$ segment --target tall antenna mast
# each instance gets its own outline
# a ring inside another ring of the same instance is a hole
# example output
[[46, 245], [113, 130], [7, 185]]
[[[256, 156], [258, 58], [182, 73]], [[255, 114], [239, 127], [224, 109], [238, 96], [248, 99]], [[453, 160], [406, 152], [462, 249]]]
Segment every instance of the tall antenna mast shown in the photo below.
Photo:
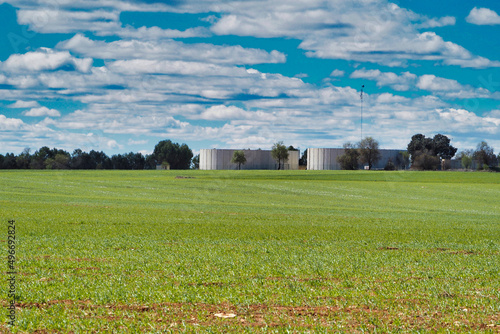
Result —
[[361, 140], [363, 140], [363, 88], [366, 86], [362, 85], [361, 90], [360, 96], [361, 108]]

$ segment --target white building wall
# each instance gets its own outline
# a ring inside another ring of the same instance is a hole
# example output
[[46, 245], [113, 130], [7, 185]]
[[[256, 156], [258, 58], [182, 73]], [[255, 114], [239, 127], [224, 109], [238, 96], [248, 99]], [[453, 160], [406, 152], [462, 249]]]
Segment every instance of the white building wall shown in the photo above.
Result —
[[[200, 170], [219, 170], [238, 169], [238, 165], [231, 162], [235, 149], [200, 149]], [[272, 157], [270, 150], [243, 150], [247, 161], [245, 165], [241, 165], [241, 169], [268, 169], [272, 170], [277, 169], [278, 164]], [[299, 151], [289, 151], [289, 157], [287, 161], [285, 161], [285, 169], [298, 170], [299, 166]]]
[[337, 170], [341, 169], [340, 165], [337, 161], [337, 157], [344, 153], [344, 149], [339, 149], [317, 148], [309, 148], [307, 156], [307, 170]]
[[[340, 170], [341, 167], [337, 160], [339, 156], [344, 154], [344, 149], [338, 148], [309, 148], [307, 152], [307, 170]], [[400, 150], [380, 150], [381, 158], [371, 169], [383, 169], [386, 165], [389, 159], [397, 166], [398, 157], [400, 154]], [[360, 166], [361, 169], [365, 166]]]

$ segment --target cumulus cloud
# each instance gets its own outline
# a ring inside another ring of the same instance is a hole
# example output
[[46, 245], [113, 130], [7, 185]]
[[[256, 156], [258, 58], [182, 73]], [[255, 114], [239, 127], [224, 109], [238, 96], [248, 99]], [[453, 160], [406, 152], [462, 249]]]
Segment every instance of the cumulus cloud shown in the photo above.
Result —
[[59, 111], [55, 109], [50, 109], [46, 107], [36, 107], [38, 108], [33, 108], [23, 114], [26, 116], [35, 117], [49, 116], [50, 117], [60, 117], [61, 115]]
[[180, 38], [203, 37], [209, 37], [213, 34], [205, 27], [200, 27], [190, 28], [183, 31], [178, 30], [174, 29], [162, 29], [156, 26], [152, 27], [146, 27], [144, 26], [136, 29], [131, 27], [127, 27], [116, 31], [116, 35], [126, 38], [133, 38], [143, 40], [159, 39], [172, 38]]
[[[432, 32], [419, 33], [418, 29], [439, 27], [455, 24], [455, 17], [429, 18], [400, 7], [386, 0], [322, 1], [292, 2], [284, 0], [264, 1], [253, 0], [220, 2], [214, 0], [200, 1], [188, 0], [170, 5], [163, 3], [154, 4], [138, 2], [124, 2], [116, 0], [108, 0], [99, 5], [97, 1], [58, 1], [55, 6], [50, 0], [38, 1], [39, 6], [33, 3], [17, 0], [11, 0], [12, 5], [19, 6], [18, 19], [21, 24], [29, 24], [33, 30], [41, 32], [61, 32], [92, 31], [101, 35], [115, 35], [129, 38], [148, 39], [184, 37], [193, 37], [207, 34], [206, 28], [199, 27], [184, 31], [167, 30], [156, 27], [122, 27], [120, 20], [120, 13], [125, 10], [185, 13], [220, 13], [220, 15], [211, 15], [211, 32], [220, 35], [233, 35], [259, 37], [277, 37], [296, 38], [302, 41], [300, 48], [306, 50], [308, 56], [312, 57], [374, 62], [391, 66], [401, 66], [412, 60], [426, 60], [464, 67], [483, 68], [500, 66], [500, 62], [492, 61], [477, 56], [456, 44], [445, 41], [439, 36]], [[474, 8], [469, 16], [473, 18], [486, 10]]]
[[55, 70], [75, 70], [83, 73], [88, 72], [91, 68], [94, 61], [90, 58], [84, 58], [82, 59], [74, 57], [67, 51], [57, 51], [47, 48], [40, 48], [39, 50], [32, 52], [28, 52], [24, 54], [13, 54], [4, 62], [0, 64], [1, 65], [0, 69], [6, 72], [35, 72]]
[[336, 69], [334, 70], [330, 73], [331, 78], [332, 77], [343, 77], [345, 75], [345, 71], [340, 70]]
[[500, 99], [500, 96], [484, 88], [476, 88], [469, 85], [463, 85], [455, 80], [439, 77], [429, 74], [418, 76], [409, 72], [405, 72], [398, 74], [391, 72], [382, 72], [379, 70], [371, 70], [361, 69], [353, 72], [350, 77], [358, 79], [361, 78], [376, 81], [378, 87], [388, 86], [395, 90], [401, 91], [405, 91], [418, 89], [432, 92], [432, 93], [449, 98], [457, 98], [461, 99], [474, 98], [485, 98]]
[[282, 53], [275, 50], [268, 52], [263, 50], [251, 48], [244, 48], [240, 46], [219, 46], [210, 44], [202, 43], [187, 44], [169, 39], [158, 41], [130, 40], [120, 40], [112, 42], [96, 41], [90, 39], [80, 34], [76, 34], [74, 37], [57, 45], [57, 49], [65, 49], [78, 54], [88, 57], [104, 59], [128, 59], [135, 58], [149, 60], [167, 60], [202, 61], [210, 63], [225, 64], [247, 64], [270, 63], [282, 63], [286, 61], [286, 56]]
[[473, 131], [482, 132], [486, 132], [492, 134], [498, 133], [500, 125], [500, 119], [491, 117], [481, 117], [470, 111], [463, 109], [448, 108], [443, 110], [437, 110], [441, 119], [447, 122], [450, 126], [450, 130], [452, 130], [461, 133], [465, 133]]
[[40, 107], [40, 104], [36, 101], [25, 101], [19, 100], [14, 103], [8, 106], [10, 108], [33, 108]]
[[239, 108], [235, 106], [217, 105], [218, 106], [213, 106], [207, 109], [200, 114], [199, 118], [207, 120], [231, 120], [250, 119], [256, 121], [271, 121], [276, 120], [276, 117], [271, 114], [260, 111], [249, 111]]
[[230, 106], [220, 105], [218, 106], [214, 106], [209, 108], [203, 112], [200, 116], [200, 118], [210, 120], [229, 120], [234, 119], [249, 118], [249, 113], [242, 109], [235, 106]]
[[376, 98], [376, 102], [378, 103], [385, 104], [389, 104], [398, 103], [407, 102], [410, 100], [407, 98], [402, 96], [398, 96], [388, 93], [382, 93]]
[[467, 85], [463, 85], [455, 80], [438, 77], [434, 75], [424, 75], [420, 76], [416, 86], [420, 89], [430, 91], [437, 94], [441, 94], [449, 98], [459, 98], [463, 99], [468, 98], [495, 98], [495, 95], [491, 93], [491, 92], [484, 88], [475, 88], [471, 86]]
[[85, 9], [90, 10], [95, 9], [108, 8], [119, 11], [135, 11], [139, 12], [146, 11], [165, 11], [172, 7], [157, 1], [159, 2], [135, 1], [111, 0], [59, 0], [56, 2], [53, 0], [38, 0], [35, 2], [23, 0], [7, 0], [7, 2], [18, 8], [26, 9], [39, 8], [37, 7], [52, 9], [64, 9], [68, 10], [75, 9]]
[[343, 1], [337, 0], [328, 2], [316, 1], [290, 4], [284, 1], [262, 2], [249, 1], [241, 2], [231, 2], [231, 7], [210, 27], [215, 34], [226, 35], [233, 34], [241, 36], [274, 37], [288, 37], [303, 40], [299, 47], [307, 51], [309, 57], [340, 59], [378, 63], [390, 66], [402, 66], [412, 60], [426, 60], [464, 67], [482, 68], [500, 66], [500, 62], [492, 61], [474, 55], [459, 45], [445, 41], [434, 32], [419, 33], [417, 29], [450, 25], [456, 23], [453, 17], [445, 17], [438, 19], [428, 19], [384, 0], [364, 1]]
[[0, 114], [0, 130], [5, 131], [11, 131], [18, 130], [22, 129], [25, 124], [21, 119], [9, 118], [2, 114]]
[[434, 75], [424, 75], [419, 78], [417, 85], [418, 88], [424, 90], [433, 91], [437, 92], [438, 91], [453, 91], [460, 90], [463, 86], [457, 82], [459, 81], [443, 78], [437, 77]]
[[[183, 75], [203, 77], [208, 76], [231, 76], [238, 69], [210, 64], [202, 62], [170, 61], [150, 60], [136, 59], [134, 60], [120, 60], [108, 63], [108, 68], [114, 72], [131, 75], [138, 74], [160, 74]], [[245, 73], [245, 70], [240, 70], [241, 75]]]
[[469, 14], [466, 19], [467, 22], [472, 24], [479, 25], [500, 25], [500, 16], [494, 11], [490, 9], [486, 8], [480, 8], [474, 7]]
[[452, 26], [456, 24], [456, 18], [451, 16], [444, 16], [446, 17], [428, 19], [421, 23], [416, 25], [417, 28], [432, 28], [448, 26]]
[[360, 79], [359, 78], [372, 80], [376, 81], [379, 87], [385, 86], [389, 86], [394, 89], [398, 91], [407, 91], [413, 88], [417, 80], [417, 75], [413, 74], [409, 72], [404, 72], [400, 75], [392, 72], [382, 72], [379, 70], [371, 70], [361, 69], [353, 72], [350, 76], [350, 78]]
[[121, 26], [119, 19], [120, 11], [111, 10], [113, 11], [97, 9], [88, 11], [76, 10], [65, 10], [61, 8], [55, 8], [51, 6], [47, 8], [22, 9], [17, 12], [18, 24], [29, 25], [31, 30], [43, 33], [68, 33], [82, 31], [106, 32], [119, 30]]

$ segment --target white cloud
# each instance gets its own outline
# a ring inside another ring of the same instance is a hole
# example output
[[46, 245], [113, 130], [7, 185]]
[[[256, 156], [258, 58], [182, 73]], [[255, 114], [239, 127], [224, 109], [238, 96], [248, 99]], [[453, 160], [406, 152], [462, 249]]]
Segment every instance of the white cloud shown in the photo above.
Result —
[[123, 147], [122, 145], [119, 145], [117, 141], [113, 139], [112, 140], [108, 140], [106, 143], [106, 147], [109, 149], [117, 149]]
[[388, 93], [383, 93], [377, 96], [376, 102], [379, 103], [383, 104], [388, 103], [392, 104], [395, 103], [409, 102], [409, 99], [405, 97], [401, 96], [396, 96], [392, 94]]
[[116, 31], [120, 29], [120, 25], [119, 20], [120, 12], [113, 10], [95, 10], [91, 11], [73, 10], [65, 10], [60, 8], [43, 7], [32, 9], [21, 9], [17, 11], [18, 23], [24, 25], [29, 25], [30, 29], [37, 32], [46, 33], [68, 33], [80, 31], [90, 31], [99, 32]]
[[271, 114], [260, 111], [248, 111], [234, 106], [216, 105], [218, 106], [213, 106], [207, 109], [200, 114], [199, 118], [207, 120], [240, 120], [267, 121], [271, 121], [276, 120], [276, 116]]
[[448, 108], [443, 110], [438, 110], [440, 118], [449, 124], [449, 129], [461, 133], [465, 133], [473, 131], [482, 132], [486, 132], [492, 134], [498, 133], [500, 126], [500, 118], [486, 117], [481, 117], [470, 111], [463, 109]]
[[[211, 14], [211, 31], [216, 34], [261, 37], [277, 37], [296, 38], [302, 40], [300, 48], [308, 51], [307, 55], [311, 57], [366, 61], [392, 66], [401, 66], [412, 60], [426, 60], [464, 67], [483, 68], [500, 66], [500, 62], [490, 60], [476, 56], [458, 45], [444, 40], [433, 32], [419, 33], [418, 29], [438, 27], [455, 24], [455, 17], [429, 18], [400, 7], [386, 0], [355, 0], [351, 1], [337, 0], [326, 1], [318, 0], [292, 2], [284, 0], [262, 1], [257, 0], [220, 2], [213, 0], [200, 1], [188, 0], [170, 5], [108, 0], [99, 5], [97, 1], [59, 1], [43, 0], [33, 3], [17, 0], [10, 0], [13, 5], [19, 7], [18, 16], [19, 23], [28, 24], [37, 32], [63, 32], [92, 31], [99, 35], [113, 35], [144, 40], [171, 37], [192, 37], [206, 34], [206, 28], [200, 27], [180, 31], [150, 27], [141, 27], [137, 29], [121, 26], [120, 13], [125, 10], [185, 13], [221, 13], [220, 18]], [[471, 14], [485, 10], [474, 8]]]
[[354, 79], [362, 78], [370, 80], [376, 81], [378, 87], [389, 86], [394, 89], [398, 91], [406, 91], [410, 90], [415, 86], [417, 79], [417, 75], [413, 74], [409, 72], [404, 72], [400, 75], [390, 72], [382, 72], [379, 70], [371, 70], [361, 69], [353, 72], [350, 76], [350, 78], [356, 78]]
[[46, 107], [36, 107], [38, 108], [33, 108], [23, 114], [26, 116], [35, 117], [49, 116], [50, 117], [60, 117], [61, 115], [59, 111], [55, 109], [50, 109]]
[[492, 110], [485, 115], [488, 117], [490, 117], [500, 119], [500, 110], [496, 109], [498, 110]]
[[128, 145], [143, 145], [148, 143], [150, 141], [146, 140], [137, 140], [129, 139], [128, 141]]
[[56, 0], [58, 1], [50, 0], [37, 0], [36, 2], [23, 0], [7, 0], [7, 2], [17, 8], [27, 9], [38, 8], [55, 10], [56, 9], [65, 9], [69, 10], [74, 9], [84, 9], [88, 10], [97, 9], [108, 8], [120, 11], [127, 11], [146, 12], [157, 11], [155, 12], [170, 10], [173, 8], [160, 2], [133, 1], [113, 0]]
[[392, 72], [382, 72], [379, 70], [369, 70], [361, 69], [353, 72], [350, 77], [358, 79], [361, 78], [376, 81], [378, 87], [388, 86], [395, 90], [401, 91], [405, 91], [417, 89], [429, 91], [435, 94], [449, 98], [457, 98], [461, 99], [476, 98], [483, 98], [500, 99], [499, 95], [484, 88], [476, 88], [469, 85], [463, 85], [455, 80], [439, 77], [429, 74], [418, 76], [409, 72], [404, 72], [399, 75]]
[[10, 108], [33, 108], [40, 107], [40, 104], [36, 101], [25, 101], [19, 100], [14, 103], [8, 106]]
[[286, 61], [286, 56], [282, 53], [274, 50], [270, 52], [258, 49], [246, 48], [239, 46], [220, 46], [202, 43], [186, 44], [181, 42], [168, 39], [159, 41], [135, 40], [120, 40], [108, 43], [103, 41], [94, 41], [80, 34], [76, 34], [74, 37], [57, 45], [57, 49], [66, 49], [84, 56], [103, 59], [118, 59], [129, 60], [133, 58], [148, 60], [173, 60], [194, 61], [200, 61], [219, 64], [248, 64], [271, 63], [282, 63]]
[[214, 106], [209, 108], [200, 114], [200, 118], [208, 120], [223, 120], [240, 119], [244, 119], [249, 117], [249, 113], [243, 109], [233, 106], [217, 105], [219, 106]]
[[42, 48], [37, 51], [32, 52], [28, 52], [24, 54], [13, 54], [4, 62], [0, 64], [1, 65], [0, 69], [6, 72], [35, 72], [64, 69], [75, 70], [84, 73], [88, 72], [91, 68], [93, 60], [89, 58], [82, 59], [73, 57], [68, 51], [57, 51], [47, 48]]
[[410, 60], [426, 60], [464, 67], [482, 68], [500, 66], [500, 62], [478, 57], [456, 44], [445, 41], [434, 32], [418, 33], [418, 28], [443, 26], [453, 24], [455, 19], [451, 17], [436, 19], [429, 19], [384, 0], [362, 1], [345, 1], [335, 0], [327, 3], [320, 1], [301, 2], [292, 4], [288, 1], [259, 2], [255, 1], [232, 2], [223, 8], [228, 11], [210, 27], [215, 34], [266, 37], [285, 37], [302, 39], [301, 48], [306, 50], [309, 57], [340, 59], [378, 63], [390, 66], [403, 66]]
[[343, 77], [345, 75], [345, 71], [340, 70], [336, 69], [334, 70], [330, 73], [331, 78], [332, 77]]
[[112, 72], [130, 75], [141, 74], [160, 74], [181, 75], [202, 77], [209, 76], [231, 76], [235, 71], [244, 74], [244, 70], [199, 62], [173, 61], [168, 61], [135, 59], [133, 60], [120, 60], [108, 63], [108, 67]]
[[419, 89], [437, 92], [438, 91], [453, 91], [460, 90], [463, 86], [457, 82], [459, 81], [443, 78], [437, 77], [434, 75], [422, 75], [419, 79], [417, 85]]
[[469, 23], [479, 25], [500, 25], [500, 16], [494, 11], [490, 9], [486, 8], [480, 8], [474, 7], [469, 14], [465, 20]]
[[143, 40], [157, 39], [174, 38], [206, 37], [210, 37], [211, 33], [208, 29], [204, 27], [200, 27], [190, 28], [183, 31], [178, 30], [174, 29], [162, 29], [156, 26], [152, 27], [143, 27], [145, 26], [136, 29], [131, 27], [124, 28], [116, 32], [116, 36], [117, 35], [124, 38], [133, 38]]
[[0, 114], [0, 130], [5, 131], [10, 131], [21, 130], [25, 124], [21, 119], [9, 118], [2, 114]]
[[462, 99], [473, 98], [498, 98], [488, 90], [484, 88], [475, 88], [471, 86], [467, 85], [463, 85], [455, 80], [438, 77], [434, 75], [423, 75], [419, 77], [417, 85], [416, 85], [419, 89], [433, 92], [433, 93], [442, 95], [448, 98], [458, 98]]
[[456, 24], [456, 18], [451, 16], [447, 16], [437, 19], [438, 18], [428, 19], [426, 20], [420, 24], [416, 24], [417, 28], [431, 28], [448, 26], [452, 26]]

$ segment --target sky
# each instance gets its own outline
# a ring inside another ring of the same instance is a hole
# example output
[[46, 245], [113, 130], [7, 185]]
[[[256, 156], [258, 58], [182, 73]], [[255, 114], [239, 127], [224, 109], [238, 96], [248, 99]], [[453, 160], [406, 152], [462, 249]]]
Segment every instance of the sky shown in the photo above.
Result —
[[196, 0], [155, 1], [151, 0], [0, 0], [0, 153], [20, 153], [27, 147], [33, 152], [43, 146], [56, 147], [71, 152], [75, 149], [104, 151], [108, 154], [135, 152], [150, 154], [158, 142], [165, 139], [188, 144], [195, 154], [202, 148], [269, 149], [278, 141], [304, 150], [310, 147], [340, 147], [347, 142], [355, 143], [368, 136], [375, 138], [385, 149], [405, 149], [414, 134], [433, 136], [438, 133], [446, 135], [459, 150], [475, 148], [483, 139], [499, 153], [500, 143], [500, 2], [496, 0], [457, 1], [453, 0], [268, 0]]

